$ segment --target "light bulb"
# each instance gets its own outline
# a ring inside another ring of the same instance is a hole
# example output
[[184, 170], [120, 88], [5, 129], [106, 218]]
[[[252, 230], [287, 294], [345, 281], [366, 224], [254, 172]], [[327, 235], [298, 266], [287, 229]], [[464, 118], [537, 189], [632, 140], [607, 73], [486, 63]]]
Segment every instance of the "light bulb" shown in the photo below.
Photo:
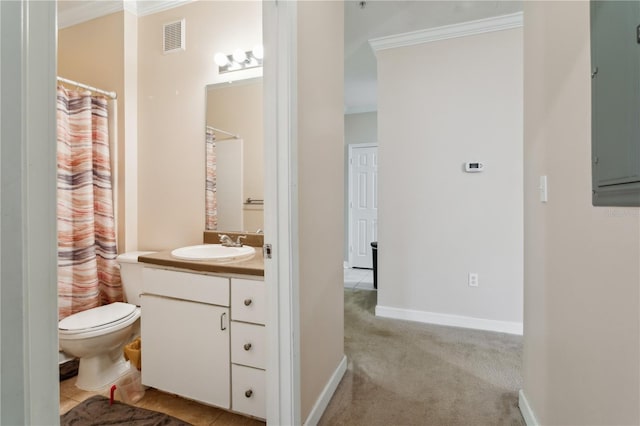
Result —
[[242, 63], [246, 61], [247, 59], [246, 53], [240, 49], [238, 49], [233, 52], [233, 57], [234, 61], [238, 63]]
[[262, 45], [256, 45], [255, 47], [254, 45], [252, 52], [253, 52], [253, 56], [257, 59], [263, 59], [264, 55], [264, 50]]
[[229, 65], [230, 62], [227, 56], [223, 53], [220, 52], [215, 54], [214, 59], [214, 60], [219, 67], [223, 67]]

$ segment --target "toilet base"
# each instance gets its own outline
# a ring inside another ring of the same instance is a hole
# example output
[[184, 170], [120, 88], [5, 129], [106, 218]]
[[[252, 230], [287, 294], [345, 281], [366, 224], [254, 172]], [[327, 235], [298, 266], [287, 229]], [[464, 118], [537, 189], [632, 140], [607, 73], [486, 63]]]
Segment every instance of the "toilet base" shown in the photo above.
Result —
[[86, 357], [80, 358], [77, 380], [75, 384], [78, 388], [89, 391], [100, 391], [104, 390], [114, 383], [130, 369], [130, 363], [124, 359], [122, 348], [116, 350], [91, 357]]

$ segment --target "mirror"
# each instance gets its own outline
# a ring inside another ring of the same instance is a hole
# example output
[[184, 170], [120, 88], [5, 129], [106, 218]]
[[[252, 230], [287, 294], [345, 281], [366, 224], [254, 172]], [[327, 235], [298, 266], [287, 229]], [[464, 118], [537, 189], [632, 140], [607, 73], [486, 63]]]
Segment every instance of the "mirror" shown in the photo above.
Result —
[[206, 158], [206, 187], [205, 218], [206, 230], [242, 231], [255, 232], [264, 228], [263, 210], [264, 190], [263, 177], [264, 173], [263, 140], [263, 91], [262, 78], [254, 78], [227, 83], [211, 84], [206, 87], [206, 127], [205, 136]]

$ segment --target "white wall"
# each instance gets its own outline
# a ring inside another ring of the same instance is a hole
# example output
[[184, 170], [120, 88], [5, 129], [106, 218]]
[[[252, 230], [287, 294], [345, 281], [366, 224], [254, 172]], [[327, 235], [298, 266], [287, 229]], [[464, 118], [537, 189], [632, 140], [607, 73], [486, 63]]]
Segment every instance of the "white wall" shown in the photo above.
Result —
[[[591, 203], [591, 158], [589, 1], [574, 2], [525, 2], [524, 48], [525, 72], [525, 322], [523, 365], [524, 393], [539, 423], [546, 425], [636, 425], [640, 423], [640, 208], [593, 207]], [[549, 175], [549, 201], [545, 204], [539, 203], [537, 186], [539, 175]]]
[[[400, 313], [408, 314], [407, 310], [452, 315], [495, 321], [495, 326], [517, 331], [522, 323], [523, 236], [522, 177], [522, 29], [512, 29], [378, 51], [379, 122], [379, 269], [378, 314], [387, 315]], [[480, 161], [486, 164], [484, 173], [469, 174], [462, 170], [465, 161]], [[479, 287], [473, 288], [467, 284], [469, 272], [479, 273]]]

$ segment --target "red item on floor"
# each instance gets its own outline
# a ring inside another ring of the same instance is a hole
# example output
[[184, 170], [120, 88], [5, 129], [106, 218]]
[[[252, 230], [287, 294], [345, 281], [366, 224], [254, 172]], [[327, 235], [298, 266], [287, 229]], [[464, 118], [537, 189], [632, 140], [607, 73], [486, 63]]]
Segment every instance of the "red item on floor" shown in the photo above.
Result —
[[114, 394], [116, 389], [116, 385], [115, 384], [111, 386], [110, 391], [110, 397], [109, 404], [112, 405], [114, 401]]

